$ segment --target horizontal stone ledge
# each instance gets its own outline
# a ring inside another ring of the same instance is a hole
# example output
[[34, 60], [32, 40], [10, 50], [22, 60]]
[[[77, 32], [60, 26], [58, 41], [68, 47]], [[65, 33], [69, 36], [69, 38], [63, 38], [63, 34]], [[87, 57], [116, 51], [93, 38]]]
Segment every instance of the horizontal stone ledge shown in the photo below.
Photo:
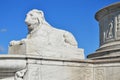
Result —
[[10, 72], [15, 72], [25, 68], [26, 66], [26, 61], [24, 56], [24, 58], [23, 60], [23, 56], [11, 55], [0, 55], [0, 72], [6, 72], [10, 73], [8, 72], [12, 73]]
[[[116, 62], [120, 62], [120, 58], [115, 58], [117, 57], [113, 58], [110, 58], [106, 59], [108, 58], [104, 59], [97, 60], [85, 59], [68, 59], [58, 58], [50, 57], [52, 58], [48, 57], [34, 56], [36, 55], [32, 56], [34, 55], [0, 55], [0, 61], [4, 60], [9, 62], [9, 60], [13, 60], [14, 63], [14, 61], [17, 62], [17, 60], [20, 61], [24, 61], [24, 63], [27, 63], [27, 60], [30, 60], [28, 59], [33, 60], [41, 60], [52, 61], [56, 61], [69, 62], [82, 63], [89, 63], [93, 64], [100, 63], [109, 63]], [[120, 57], [120, 56], [116, 56], [119, 57]]]

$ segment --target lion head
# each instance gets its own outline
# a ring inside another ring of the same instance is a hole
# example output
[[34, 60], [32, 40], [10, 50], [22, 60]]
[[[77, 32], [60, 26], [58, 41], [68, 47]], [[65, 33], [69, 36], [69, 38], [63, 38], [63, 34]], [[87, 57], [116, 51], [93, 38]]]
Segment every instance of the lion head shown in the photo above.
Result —
[[31, 31], [37, 27], [41, 24], [43, 24], [44, 20], [45, 21], [44, 17], [44, 13], [40, 10], [35, 9], [31, 10], [31, 11], [27, 13], [25, 21], [26, 25], [27, 24], [29, 32], [30, 31]]

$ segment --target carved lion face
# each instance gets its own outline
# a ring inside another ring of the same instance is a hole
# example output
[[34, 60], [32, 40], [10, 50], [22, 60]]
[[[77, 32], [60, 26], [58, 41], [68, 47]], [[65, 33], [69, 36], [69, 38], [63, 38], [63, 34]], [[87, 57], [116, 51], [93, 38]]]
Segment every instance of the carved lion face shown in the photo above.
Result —
[[26, 17], [25, 21], [26, 25], [27, 23], [28, 29], [32, 30], [33, 29], [39, 25], [43, 18], [43, 12], [35, 9], [29, 12], [28, 13]]

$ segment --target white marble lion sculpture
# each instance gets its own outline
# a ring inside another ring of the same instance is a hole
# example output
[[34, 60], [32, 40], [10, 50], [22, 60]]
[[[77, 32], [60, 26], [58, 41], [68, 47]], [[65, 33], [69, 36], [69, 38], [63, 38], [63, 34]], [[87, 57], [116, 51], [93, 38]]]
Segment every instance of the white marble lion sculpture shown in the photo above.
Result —
[[[26, 18], [25, 21], [28, 27], [28, 33], [27, 38], [23, 39], [19, 41], [14, 41], [14, 40], [10, 42], [9, 53], [12, 54], [38, 54], [43, 56], [44, 55], [49, 55], [51, 53], [56, 53], [56, 54], [60, 52], [61, 53], [73, 52], [73, 55], [75, 50], [76, 50], [78, 54], [79, 51], [81, 55], [83, 51], [82, 49], [77, 49], [78, 45], [77, 47], [77, 42], [74, 37], [71, 33], [67, 31], [54, 28], [49, 24], [48, 23], [45, 19], [44, 17], [44, 13], [40, 10], [34, 9], [29, 12], [28, 13]], [[70, 51], [65, 51], [68, 50]]]

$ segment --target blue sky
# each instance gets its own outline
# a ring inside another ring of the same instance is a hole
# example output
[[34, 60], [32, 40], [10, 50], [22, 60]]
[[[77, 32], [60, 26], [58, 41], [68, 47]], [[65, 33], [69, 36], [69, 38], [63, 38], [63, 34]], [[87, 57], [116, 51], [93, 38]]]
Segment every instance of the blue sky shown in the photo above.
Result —
[[119, 2], [120, 0], [0, 0], [0, 54], [7, 54], [8, 52], [8, 46], [10, 41], [13, 40], [19, 40], [26, 37], [27, 33], [27, 27], [24, 22], [25, 17], [28, 11], [32, 10], [33, 9], [38, 9], [43, 11], [45, 15], [46, 20], [53, 26], [56, 28], [57, 28], [69, 31], [73, 34], [78, 42], [79, 46], [79, 48], [83, 48], [85, 51], [85, 55], [87, 55], [94, 52], [95, 50], [99, 48], [99, 28], [98, 23], [95, 19], [94, 16], [97, 11], [106, 6], [112, 3]]

